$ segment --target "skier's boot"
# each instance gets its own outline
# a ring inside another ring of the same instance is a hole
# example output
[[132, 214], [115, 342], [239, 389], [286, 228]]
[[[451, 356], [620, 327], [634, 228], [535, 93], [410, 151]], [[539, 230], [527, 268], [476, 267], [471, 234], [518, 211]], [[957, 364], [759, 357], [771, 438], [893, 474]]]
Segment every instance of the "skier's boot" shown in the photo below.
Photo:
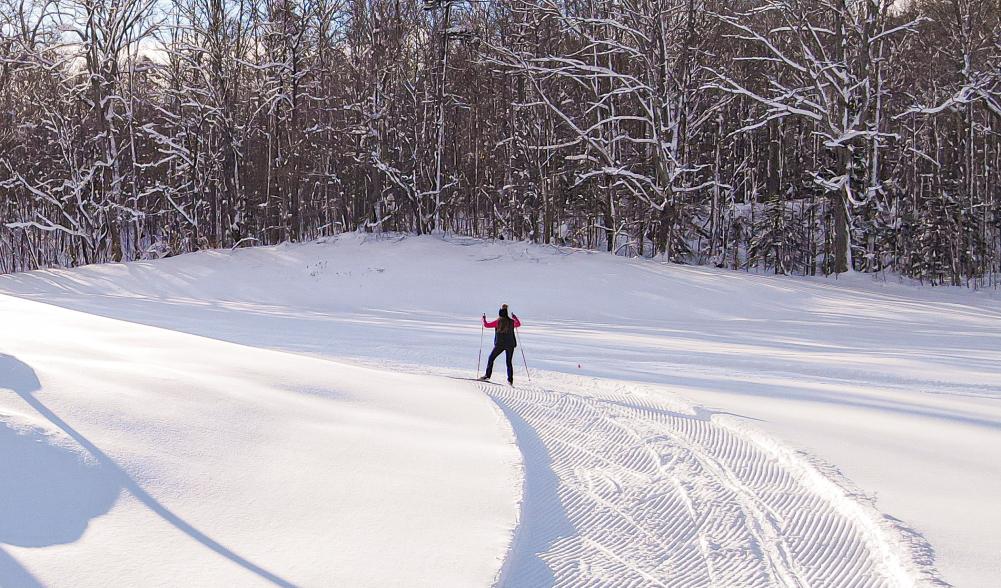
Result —
[[513, 387], [514, 385], [513, 378], [509, 379], [508, 378], [509, 385]]
[[485, 382], [490, 381], [490, 377], [488, 376], [483, 376], [477, 379], [480, 381], [484, 381]]

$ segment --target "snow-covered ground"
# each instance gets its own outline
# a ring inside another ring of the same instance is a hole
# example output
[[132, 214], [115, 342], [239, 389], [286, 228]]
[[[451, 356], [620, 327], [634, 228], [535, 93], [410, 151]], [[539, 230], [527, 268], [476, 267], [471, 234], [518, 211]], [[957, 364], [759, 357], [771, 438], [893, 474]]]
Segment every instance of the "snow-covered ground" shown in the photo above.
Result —
[[[985, 293], [878, 283], [863, 275], [833, 280], [758, 276], [515, 243], [348, 235], [322, 243], [197, 254], [152, 262], [0, 276], [0, 454], [10, 475], [0, 478], [0, 586], [280, 584], [284, 585], [460, 586], [503, 585], [795, 586], [998, 585], [1001, 580], [1001, 302]], [[475, 375], [480, 313], [492, 316], [504, 301], [525, 321], [520, 338], [533, 378], [526, 382], [520, 356], [515, 389], [448, 378]]]

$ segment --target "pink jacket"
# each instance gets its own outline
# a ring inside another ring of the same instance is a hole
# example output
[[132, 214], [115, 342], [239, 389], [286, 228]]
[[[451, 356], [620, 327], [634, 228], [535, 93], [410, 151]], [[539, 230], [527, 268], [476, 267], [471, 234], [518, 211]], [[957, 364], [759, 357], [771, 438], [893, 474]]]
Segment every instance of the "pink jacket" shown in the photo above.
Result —
[[[482, 318], [484, 328], [496, 328], [498, 324], [498, 320], [488, 322], [485, 318]], [[515, 328], [521, 328], [521, 323], [515, 314], [512, 318]]]

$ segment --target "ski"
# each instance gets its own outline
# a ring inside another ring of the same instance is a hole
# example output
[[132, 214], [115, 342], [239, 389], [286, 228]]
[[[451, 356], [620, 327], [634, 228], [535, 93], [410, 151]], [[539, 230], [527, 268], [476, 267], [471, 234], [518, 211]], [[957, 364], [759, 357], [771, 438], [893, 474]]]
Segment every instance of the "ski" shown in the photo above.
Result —
[[[488, 380], [483, 380], [479, 378], [466, 377], [452, 376], [444, 376], [451, 379], [467, 381], [483, 383], [497, 385], [503, 385], [499, 382], [495, 382]], [[513, 383], [508, 386], [514, 387]]]

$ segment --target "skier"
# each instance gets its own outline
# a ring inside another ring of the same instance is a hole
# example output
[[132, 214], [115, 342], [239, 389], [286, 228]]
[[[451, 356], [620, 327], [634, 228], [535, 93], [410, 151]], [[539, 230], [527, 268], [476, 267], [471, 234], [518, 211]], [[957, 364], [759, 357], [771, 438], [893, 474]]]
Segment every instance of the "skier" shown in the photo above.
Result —
[[494, 347], [489, 357], [485, 375], [479, 379], [483, 381], [489, 381], [492, 374], [494, 361], [501, 353], [505, 353], [508, 379], [509, 384], [513, 385], [513, 366], [512, 361], [514, 350], [517, 345], [515, 329], [521, 326], [520, 320], [513, 314], [509, 317], [507, 304], [503, 304], [498, 313], [499, 318], [488, 323], [485, 313], [482, 317], [483, 327], [495, 329]]

